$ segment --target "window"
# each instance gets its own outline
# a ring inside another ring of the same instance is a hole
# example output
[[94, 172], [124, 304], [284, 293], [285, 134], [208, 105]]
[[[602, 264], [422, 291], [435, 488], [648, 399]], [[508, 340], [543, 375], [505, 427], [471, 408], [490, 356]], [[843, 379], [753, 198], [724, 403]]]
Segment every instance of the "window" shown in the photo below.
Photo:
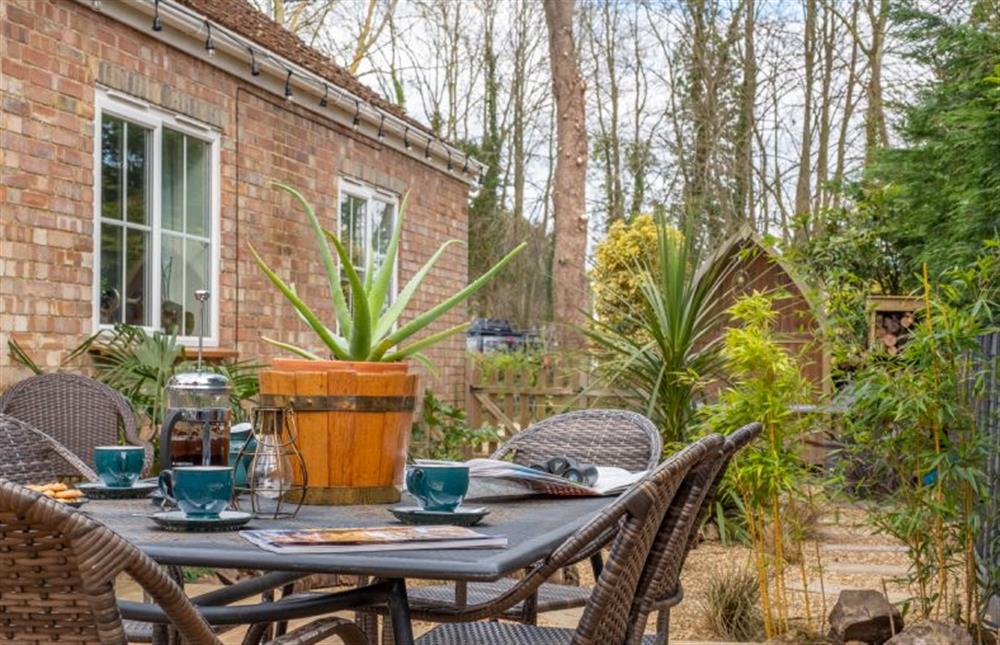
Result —
[[[339, 237], [346, 248], [359, 277], [364, 281], [369, 270], [375, 274], [385, 261], [397, 214], [397, 201], [395, 196], [343, 178], [340, 183], [340, 210]], [[394, 265], [394, 273], [385, 306], [390, 305], [396, 294], [396, 271], [399, 267]], [[349, 292], [346, 277], [342, 272], [345, 293]]]
[[[218, 135], [208, 128], [129, 98], [98, 91], [96, 183], [97, 187], [95, 255], [94, 319], [97, 329], [121, 323], [162, 330], [189, 342], [201, 331], [200, 306], [193, 293], [203, 288], [217, 294], [218, 240]], [[210, 344], [217, 339], [217, 298], [213, 297], [205, 311], [204, 334]]]

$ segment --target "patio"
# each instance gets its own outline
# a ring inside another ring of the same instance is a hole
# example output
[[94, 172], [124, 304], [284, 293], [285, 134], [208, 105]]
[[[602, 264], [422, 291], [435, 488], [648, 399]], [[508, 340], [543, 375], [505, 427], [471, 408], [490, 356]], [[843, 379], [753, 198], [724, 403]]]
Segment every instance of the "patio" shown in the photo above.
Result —
[[658, 645], [668, 643], [810, 643], [884, 645], [989, 645], [1000, 630], [1000, 205], [997, 195], [1000, 33], [994, 4], [831, 0], [788, 3], [763, 0], [5, 0], [0, 12], [0, 642], [480, 645]]

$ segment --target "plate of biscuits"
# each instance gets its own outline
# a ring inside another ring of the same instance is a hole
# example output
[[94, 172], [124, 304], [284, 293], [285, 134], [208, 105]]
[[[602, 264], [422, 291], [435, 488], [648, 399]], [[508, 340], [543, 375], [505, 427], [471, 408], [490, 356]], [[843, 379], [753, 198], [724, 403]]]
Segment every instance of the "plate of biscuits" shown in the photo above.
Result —
[[58, 482], [44, 484], [30, 484], [26, 486], [29, 489], [72, 507], [78, 508], [84, 504], [89, 500], [84, 496], [83, 492], [64, 483]]

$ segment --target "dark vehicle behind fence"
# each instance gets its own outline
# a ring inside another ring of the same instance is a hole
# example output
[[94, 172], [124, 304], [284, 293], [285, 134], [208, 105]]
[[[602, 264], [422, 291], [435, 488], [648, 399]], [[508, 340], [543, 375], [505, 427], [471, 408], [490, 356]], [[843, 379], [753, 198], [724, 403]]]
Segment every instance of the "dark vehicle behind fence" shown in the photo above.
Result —
[[521, 330], [515, 330], [510, 321], [503, 319], [493, 319], [481, 318], [473, 321], [466, 333], [467, 343], [467, 351], [478, 353], [507, 352], [527, 349], [534, 344], [535, 334]]

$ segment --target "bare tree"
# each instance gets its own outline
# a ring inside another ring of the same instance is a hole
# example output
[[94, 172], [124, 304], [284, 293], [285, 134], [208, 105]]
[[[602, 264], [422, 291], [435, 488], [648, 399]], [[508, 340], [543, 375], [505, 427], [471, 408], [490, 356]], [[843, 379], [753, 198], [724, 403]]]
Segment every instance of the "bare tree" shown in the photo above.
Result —
[[553, 279], [554, 288], [553, 315], [559, 325], [559, 344], [566, 349], [578, 348], [583, 341], [573, 326], [585, 323], [589, 297], [589, 290], [585, 273], [588, 225], [585, 194], [588, 151], [584, 80], [580, 68], [573, 28], [575, 0], [545, 0], [543, 5], [548, 33], [552, 83], [557, 115], [557, 137], [553, 195], [555, 226]]

